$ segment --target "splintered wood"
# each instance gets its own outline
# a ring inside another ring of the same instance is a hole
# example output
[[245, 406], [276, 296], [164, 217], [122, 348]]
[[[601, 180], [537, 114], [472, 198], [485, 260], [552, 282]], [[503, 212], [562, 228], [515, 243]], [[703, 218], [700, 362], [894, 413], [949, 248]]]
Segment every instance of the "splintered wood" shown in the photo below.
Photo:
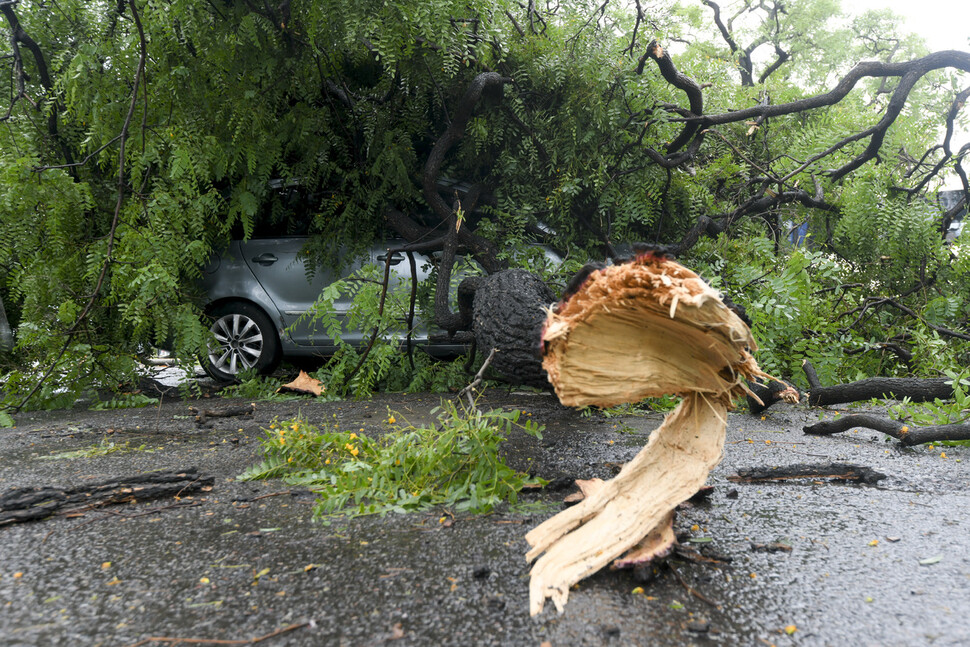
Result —
[[698, 491], [721, 457], [729, 408], [734, 398], [749, 393], [744, 379], [770, 378], [760, 370], [751, 354], [757, 347], [745, 323], [721, 302], [718, 294], [693, 272], [665, 257], [648, 254], [622, 265], [610, 266], [592, 273], [575, 295], [549, 312], [543, 334], [544, 367], [561, 402], [568, 406], [609, 406], [670, 394], [683, 396], [682, 402], [651, 435], [647, 445], [619, 473], [578, 504], [550, 518], [525, 536], [532, 549], [526, 559], [537, 560], [531, 570], [530, 613], [540, 614], [548, 597], [562, 613], [571, 586], [613, 561], [625, 566], [669, 540], [673, 509]]

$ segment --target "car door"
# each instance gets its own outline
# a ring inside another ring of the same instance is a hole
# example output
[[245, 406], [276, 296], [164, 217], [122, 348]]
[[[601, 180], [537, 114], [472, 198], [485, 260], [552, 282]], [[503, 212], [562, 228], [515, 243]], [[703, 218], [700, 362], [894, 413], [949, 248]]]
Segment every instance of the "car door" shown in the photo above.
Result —
[[[407, 253], [391, 251], [407, 244], [404, 240], [395, 238], [387, 238], [372, 247], [371, 255], [374, 263], [383, 271], [389, 258], [390, 268], [388, 286], [388, 292], [398, 292], [406, 294], [410, 294], [412, 283], [411, 276], [411, 266]], [[428, 278], [431, 266], [430, 261], [425, 255], [412, 251], [415, 261], [415, 270], [418, 283], [424, 281]], [[421, 342], [428, 338], [427, 327], [416, 315], [412, 325], [412, 341]], [[406, 317], [402, 316], [399, 323], [400, 339], [405, 339], [407, 332], [407, 324]]]
[[[316, 265], [308, 272], [307, 258], [302, 251], [308, 239], [304, 236], [255, 239], [239, 243], [244, 260], [260, 284], [274, 302], [281, 314], [284, 327], [292, 342], [301, 346], [333, 347], [333, 343], [321, 322], [313, 321], [308, 312], [324, 289], [338, 279], [349, 275], [360, 267], [360, 261], [350, 263], [339, 273], [324, 265]], [[335, 315], [342, 324], [352, 303], [346, 296], [341, 296], [334, 303]], [[350, 343], [356, 343], [361, 337], [361, 332], [344, 330], [343, 339]]]

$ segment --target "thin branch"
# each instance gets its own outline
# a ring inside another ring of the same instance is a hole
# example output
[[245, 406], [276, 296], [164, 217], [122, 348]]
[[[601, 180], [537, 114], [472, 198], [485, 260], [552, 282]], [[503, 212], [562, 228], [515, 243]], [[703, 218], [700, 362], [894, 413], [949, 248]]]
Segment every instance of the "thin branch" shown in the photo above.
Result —
[[474, 401], [470, 393], [477, 388], [482, 383], [484, 373], [498, 351], [496, 348], [492, 348], [488, 356], [471, 383], [461, 390], [457, 396], [459, 400], [463, 397], [467, 397], [470, 410], [475, 411], [475, 406]]
[[[345, 390], [361, 368], [373, 347], [381, 328], [380, 320], [373, 328], [373, 330], [367, 345], [360, 357], [358, 362], [345, 378], [343, 384]], [[390, 272], [393, 256], [392, 251], [386, 250], [384, 254], [385, 265], [377, 315], [379, 320], [383, 318], [384, 314], [384, 308], [389, 285]]]
[[195, 645], [231, 645], [236, 646], [257, 644], [291, 631], [309, 626], [308, 622], [296, 623], [281, 628], [267, 634], [249, 639], [236, 640], [197, 638], [187, 638], [156, 636], [148, 637], [131, 644], [127, 647], [140, 647], [152, 643], [192, 644]]
[[91, 153], [81, 160], [70, 164], [55, 165], [51, 165], [36, 167], [32, 170], [39, 172], [48, 170], [68, 168], [82, 166], [86, 164], [94, 157], [121, 139], [123, 135], [119, 134]]
[[864, 62], [857, 65], [829, 92], [784, 104], [764, 105], [719, 114], [688, 117], [681, 120], [688, 124], [696, 124], [705, 128], [710, 126], [793, 114], [836, 104], [846, 97], [861, 79], [871, 77], [902, 77], [879, 123], [862, 132], [834, 145], [833, 151], [852, 141], [871, 136], [870, 142], [865, 151], [841, 167], [826, 172], [833, 180], [838, 180], [877, 156], [887, 131], [903, 108], [910, 92], [917, 81], [932, 71], [945, 68], [952, 68], [970, 72], [970, 53], [953, 50], [947, 50], [930, 54], [922, 58], [904, 62]]
[[899, 440], [903, 445], [908, 446], [943, 441], [970, 440], [970, 424], [966, 423], [913, 427], [902, 422], [867, 414], [853, 414], [819, 422], [803, 428], [804, 433], [810, 435], [833, 435], [857, 427], [873, 429]]

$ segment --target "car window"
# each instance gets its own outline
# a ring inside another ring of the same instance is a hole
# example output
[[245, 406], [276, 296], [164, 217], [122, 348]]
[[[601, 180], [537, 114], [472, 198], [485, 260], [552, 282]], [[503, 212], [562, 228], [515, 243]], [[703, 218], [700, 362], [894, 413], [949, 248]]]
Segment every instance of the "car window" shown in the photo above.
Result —
[[[320, 193], [310, 192], [302, 186], [273, 181], [253, 220], [252, 239], [264, 239], [308, 235], [320, 201]], [[244, 231], [241, 221], [233, 225], [231, 235], [234, 240], [244, 240]]]
[[267, 238], [285, 236], [305, 236], [309, 234], [316, 204], [314, 200], [316, 194], [307, 192], [299, 186], [284, 186], [270, 191], [258, 214], [254, 229], [253, 238]]

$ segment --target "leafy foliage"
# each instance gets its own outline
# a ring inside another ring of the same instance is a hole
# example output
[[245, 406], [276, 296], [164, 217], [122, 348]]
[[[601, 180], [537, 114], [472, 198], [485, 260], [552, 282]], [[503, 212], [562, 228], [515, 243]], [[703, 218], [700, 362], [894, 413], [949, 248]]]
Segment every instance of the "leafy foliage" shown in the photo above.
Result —
[[[707, 241], [690, 255], [753, 313], [769, 368], [793, 373], [800, 358], [812, 357], [824, 379], [886, 371], [931, 372], [966, 357], [965, 344], [939, 332], [966, 328], [967, 260], [950, 254], [938, 232], [941, 210], [923, 200], [926, 168], [954, 166], [934, 144], [962, 77], [941, 69], [921, 80], [884, 140], [882, 164], [868, 163], [838, 182], [830, 179], [826, 164], [861, 154], [868, 144], [862, 135], [886, 107], [897, 78], [867, 78], [836, 105], [764, 120], [712, 126], [689, 161], [666, 169], [655, 159], [683, 128], [684, 94], [642, 61], [646, 23], [661, 43], [682, 42], [673, 53], [679, 70], [704, 86], [705, 114], [799, 100], [827, 90], [860, 59], [906, 60], [926, 52], [919, 39], [900, 33], [899, 18], [873, 11], [847, 22], [830, 0], [799, 0], [772, 14], [765, 3], [746, 5], [727, 42], [715, 27], [709, 6], [653, 3], [649, 15], [635, 16], [629, 3], [516, 3], [509, 0], [389, 0], [384, 3], [325, 0], [273, 3], [128, 0], [120, 3], [24, 0], [5, 6], [0, 62], [11, 67], [0, 118], [0, 294], [17, 334], [16, 353], [0, 371], [4, 408], [65, 406], [95, 388], [131, 389], [140, 359], [151, 346], [170, 345], [187, 366], [207, 345], [195, 284], [209, 256], [235, 235], [250, 236], [269, 198], [269, 179], [298, 180], [316, 192], [308, 254], [335, 263], [342, 252], [363, 252], [385, 226], [388, 206], [427, 226], [421, 240], [440, 233], [441, 222], [430, 222], [422, 172], [475, 77], [488, 70], [502, 76], [502, 90], [477, 102], [460, 140], [443, 159], [439, 179], [486, 188], [486, 197], [464, 224], [499, 246], [498, 262], [535, 268], [555, 283], [610, 244], [634, 240], [677, 242], [703, 217], [724, 226], [727, 240]], [[394, 344], [377, 343], [346, 388], [361, 395], [385, 384], [404, 385]], [[357, 364], [357, 350], [344, 346], [328, 369], [327, 382], [342, 384]], [[373, 330], [374, 284], [351, 285], [362, 305], [353, 324]], [[842, 313], [863, 305], [863, 294], [897, 297], [917, 318], [880, 306], [856, 315]], [[820, 195], [824, 208], [789, 199], [759, 210], [759, 201], [786, 189]], [[899, 335], [914, 354], [911, 367], [872, 349]], [[551, 269], [531, 247], [537, 238], [556, 246], [568, 262]], [[786, 230], [804, 223], [814, 243], [789, 255]], [[786, 52], [774, 72], [760, 62], [747, 69], [743, 52]], [[44, 48], [41, 60], [17, 42], [9, 15]]]
[[103, 401], [100, 401], [91, 406], [91, 410], [103, 410], [133, 408], [140, 408], [159, 404], [159, 399], [140, 393], [124, 393]]
[[336, 421], [315, 425], [302, 418], [274, 422], [264, 433], [262, 441], [264, 460], [238, 476], [242, 480], [281, 478], [290, 483], [308, 486], [319, 493], [315, 514], [321, 516], [401, 513], [443, 506], [459, 511], [487, 512], [503, 501], [515, 503], [521, 488], [542, 482], [508, 467], [499, 455], [499, 445], [515, 428], [541, 439], [542, 427], [529, 420], [519, 423], [521, 412], [496, 410], [485, 412], [460, 408], [448, 400], [432, 411], [438, 413], [438, 424], [427, 427], [397, 424], [396, 414], [389, 414], [390, 430], [377, 439], [363, 433], [341, 431]]
[[156, 450], [148, 448], [145, 444], [133, 447], [129, 441], [122, 443], [116, 443], [103, 438], [98, 444], [90, 447], [80, 449], [61, 452], [39, 457], [39, 459], [46, 460], [72, 460], [82, 458], [94, 458], [116, 453], [141, 452], [153, 452]]
[[[911, 421], [917, 425], [937, 425], [960, 424], [970, 420], [970, 371], [966, 370], [959, 372], [948, 370], [945, 372], [953, 389], [953, 396], [952, 401], [943, 401], [938, 398], [931, 402], [913, 403], [907, 398], [897, 404], [891, 406], [889, 410], [890, 415], [893, 419], [903, 421]], [[966, 441], [955, 441], [963, 443]]]

